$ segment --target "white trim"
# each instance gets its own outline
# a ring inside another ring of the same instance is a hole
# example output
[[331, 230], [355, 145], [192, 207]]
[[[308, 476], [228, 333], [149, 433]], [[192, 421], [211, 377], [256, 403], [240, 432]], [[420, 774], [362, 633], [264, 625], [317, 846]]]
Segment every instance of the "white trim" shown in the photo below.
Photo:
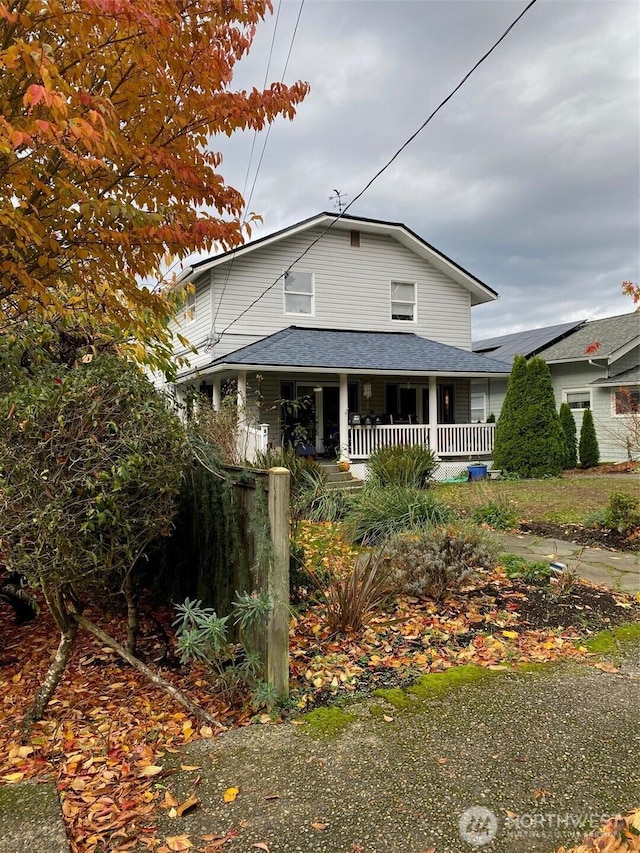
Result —
[[[609, 356], [609, 363], [610, 365], [624, 356], [640, 345], [640, 335], [637, 335], [629, 341], [610, 353]], [[639, 325], [640, 323], [640, 316], [639, 318]]]
[[[417, 295], [418, 289], [416, 281], [410, 281], [398, 279], [391, 279], [389, 289], [390, 305], [390, 319], [392, 323], [403, 325], [411, 324], [415, 325], [418, 321], [418, 304]], [[393, 289], [394, 285], [401, 285], [413, 287], [413, 300], [393, 299]], [[393, 304], [407, 305], [411, 305], [413, 309], [412, 314], [412, 319], [393, 318]]]
[[354, 217], [337, 220], [334, 216], [323, 213], [311, 219], [283, 229], [233, 250], [212, 258], [207, 262], [186, 268], [177, 279], [179, 283], [186, 281], [193, 275], [198, 276], [212, 268], [249, 253], [318, 226], [334, 223], [332, 230], [352, 230], [356, 227], [362, 234], [369, 233], [392, 237], [408, 249], [467, 289], [472, 295], [472, 305], [490, 302], [498, 300], [498, 294], [455, 263], [444, 256], [434, 247], [430, 247], [416, 235], [412, 234], [404, 224], [379, 221], [360, 220]]
[[638, 394], [638, 388], [629, 388], [623, 385], [619, 385], [616, 387], [611, 389], [611, 394], [610, 398], [611, 404], [611, 418], [628, 418], [635, 415], [636, 417], [640, 415], [640, 410], [633, 412], [616, 412], [616, 394], [621, 387], [624, 388], [631, 393], [635, 390]]
[[[283, 307], [283, 312], [286, 317], [315, 317], [315, 273], [309, 270], [301, 269], [297, 269], [292, 273], [284, 269], [281, 277], [282, 281]], [[284, 288], [287, 275], [300, 275], [302, 274], [311, 276], [311, 294], [300, 291], [288, 291]], [[287, 311], [287, 294], [309, 297], [311, 301], [311, 312], [293, 312]]]
[[177, 313], [176, 320], [181, 329], [192, 325], [197, 320], [197, 291], [195, 287], [184, 293], [184, 301]]
[[222, 362], [216, 365], [206, 365], [178, 375], [178, 381], [185, 381], [198, 376], [202, 376], [229, 371], [236, 372], [240, 370], [252, 371], [260, 373], [279, 373], [330, 374], [335, 376], [347, 369], [352, 374], [363, 376], [375, 376], [394, 377], [408, 377], [413, 378], [444, 377], [448, 379], [463, 378], [481, 379], [486, 378], [504, 378], [509, 376], [510, 371], [498, 372], [447, 371], [442, 369], [431, 371], [372, 369], [353, 367], [345, 368], [313, 366], [267, 365], [261, 364]]
[[[472, 423], [478, 423], [476, 422], [485, 423], [486, 422], [487, 414], [487, 393], [484, 391], [470, 391], [469, 398], [469, 409], [470, 419]], [[473, 404], [473, 397], [482, 397], [482, 409], [483, 413], [482, 418], [478, 421], [474, 421], [472, 417], [471, 418], [471, 413], [474, 407]]]

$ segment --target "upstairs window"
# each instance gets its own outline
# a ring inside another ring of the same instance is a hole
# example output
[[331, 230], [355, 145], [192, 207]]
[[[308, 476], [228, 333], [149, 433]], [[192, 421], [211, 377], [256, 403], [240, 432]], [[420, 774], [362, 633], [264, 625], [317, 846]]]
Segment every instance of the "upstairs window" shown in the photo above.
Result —
[[397, 321], [414, 322], [416, 318], [416, 287], [415, 283], [392, 281], [390, 290], [391, 308], [391, 319]]
[[289, 271], [284, 273], [283, 279], [284, 283], [284, 309], [286, 314], [295, 314], [312, 316], [314, 313], [314, 277], [312, 272]]
[[582, 390], [567, 391], [565, 394], [566, 402], [572, 410], [579, 410], [591, 408], [591, 394], [589, 389], [580, 389]]

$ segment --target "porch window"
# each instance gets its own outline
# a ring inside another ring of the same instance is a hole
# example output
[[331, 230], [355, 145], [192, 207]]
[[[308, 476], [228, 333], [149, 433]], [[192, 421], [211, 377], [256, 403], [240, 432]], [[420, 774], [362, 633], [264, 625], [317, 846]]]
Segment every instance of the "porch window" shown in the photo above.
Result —
[[414, 424], [417, 423], [417, 388], [394, 383], [386, 384], [385, 393], [386, 413], [395, 419]]
[[439, 384], [437, 388], [438, 394], [438, 422], [444, 424], [451, 424], [455, 423], [455, 392], [454, 385], [450, 384]]
[[390, 287], [391, 319], [394, 320], [408, 322], [414, 322], [416, 318], [416, 284], [408, 282], [392, 281]]
[[640, 411], [640, 388], [617, 388], [613, 393], [613, 412], [615, 416], [623, 416], [633, 414], [638, 414]]
[[572, 410], [581, 410], [591, 408], [591, 393], [589, 389], [575, 389], [577, 390], [565, 391], [563, 393], [564, 399]]
[[284, 273], [283, 279], [284, 287], [284, 309], [286, 314], [295, 314], [312, 316], [314, 313], [314, 276], [312, 272], [289, 271]]
[[486, 419], [486, 393], [478, 393], [476, 394], [471, 394], [470, 400], [471, 406], [471, 410], [470, 414], [472, 423], [483, 423]]
[[350, 413], [360, 413], [360, 389], [359, 382], [348, 382], [348, 409]]

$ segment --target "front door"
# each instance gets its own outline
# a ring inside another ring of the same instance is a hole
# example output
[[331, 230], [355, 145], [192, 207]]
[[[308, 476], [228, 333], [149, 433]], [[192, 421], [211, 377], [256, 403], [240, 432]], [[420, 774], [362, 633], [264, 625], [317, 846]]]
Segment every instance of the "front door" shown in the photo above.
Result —
[[334, 386], [324, 386], [322, 392], [322, 430], [324, 449], [325, 454], [329, 456], [335, 456], [339, 449], [339, 388]]
[[312, 386], [297, 385], [295, 399], [283, 399], [281, 403], [281, 420], [283, 432], [283, 446], [295, 448], [300, 455], [315, 455], [316, 428], [315, 417], [315, 394]]

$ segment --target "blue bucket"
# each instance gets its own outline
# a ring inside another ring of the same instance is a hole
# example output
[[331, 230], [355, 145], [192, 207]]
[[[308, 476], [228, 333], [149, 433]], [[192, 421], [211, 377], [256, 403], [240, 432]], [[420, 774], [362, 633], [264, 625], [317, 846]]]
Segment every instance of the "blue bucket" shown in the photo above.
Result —
[[487, 476], [488, 466], [485, 464], [475, 464], [467, 466], [469, 474], [469, 480], [473, 481], [486, 480]]

